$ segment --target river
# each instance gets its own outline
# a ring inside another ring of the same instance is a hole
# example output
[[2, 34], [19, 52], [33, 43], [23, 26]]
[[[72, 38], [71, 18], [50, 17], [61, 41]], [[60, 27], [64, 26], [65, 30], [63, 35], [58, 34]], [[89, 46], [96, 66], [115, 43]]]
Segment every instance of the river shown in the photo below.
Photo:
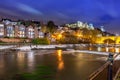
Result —
[[67, 53], [67, 51], [57, 50], [33, 50], [29, 51], [10, 51], [0, 52], [0, 80], [12, 80], [13, 76], [15, 76], [17, 74], [28, 72], [33, 72], [37, 69], [35, 68], [40, 65], [44, 66], [53, 67], [51, 68], [55, 71], [54, 76], [52, 80], [87, 80], [89, 75], [100, 67], [106, 62], [107, 56], [103, 55], [95, 54], [86, 53], [78, 52], [71, 52]]

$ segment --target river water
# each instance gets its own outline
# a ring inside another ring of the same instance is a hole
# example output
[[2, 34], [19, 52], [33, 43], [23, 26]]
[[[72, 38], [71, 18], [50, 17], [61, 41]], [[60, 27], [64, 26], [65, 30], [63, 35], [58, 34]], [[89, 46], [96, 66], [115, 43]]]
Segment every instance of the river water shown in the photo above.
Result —
[[53, 80], [87, 80], [89, 75], [100, 67], [106, 62], [107, 56], [95, 54], [86, 53], [76, 52], [71, 52], [67, 53], [67, 51], [57, 50], [34, 50], [32, 51], [11, 51], [0, 52], [0, 80], [12, 80], [12, 77], [16, 75], [17, 74], [27, 72], [33, 72], [35, 71], [37, 66], [41, 65], [44, 66], [48, 66], [52, 67], [55, 71], [54, 75]]

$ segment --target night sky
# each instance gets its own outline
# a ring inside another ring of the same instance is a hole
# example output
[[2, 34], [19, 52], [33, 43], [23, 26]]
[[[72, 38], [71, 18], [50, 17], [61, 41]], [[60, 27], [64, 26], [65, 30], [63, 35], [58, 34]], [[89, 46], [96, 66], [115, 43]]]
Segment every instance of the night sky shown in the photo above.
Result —
[[0, 0], [0, 15], [2, 18], [6, 18], [27, 19], [31, 19], [38, 20], [46, 22], [47, 21], [52, 20], [57, 24], [61, 24], [75, 22], [79, 20], [83, 22], [93, 23], [96, 27], [104, 26], [104, 28], [108, 31], [113, 33], [117, 33], [120, 34], [120, 0]]

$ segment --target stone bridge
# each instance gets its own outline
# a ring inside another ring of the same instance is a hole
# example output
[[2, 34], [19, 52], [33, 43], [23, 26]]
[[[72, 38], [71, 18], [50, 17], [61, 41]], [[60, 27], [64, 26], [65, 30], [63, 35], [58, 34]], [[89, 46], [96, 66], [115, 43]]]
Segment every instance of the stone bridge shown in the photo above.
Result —
[[95, 41], [95, 43], [102, 44], [104, 44], [106, 39], [107, 42], [107, 39], [109, 44], [110, 42], [108, 41], [112, 41], [116, 44], [120, 44], [120, 36], [107, 36], [105, 37], [97, 37]]

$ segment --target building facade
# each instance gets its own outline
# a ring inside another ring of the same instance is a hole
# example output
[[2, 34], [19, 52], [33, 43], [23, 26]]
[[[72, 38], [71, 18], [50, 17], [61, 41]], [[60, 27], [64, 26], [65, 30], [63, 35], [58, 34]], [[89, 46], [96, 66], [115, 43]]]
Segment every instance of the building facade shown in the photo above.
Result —
[[4, 24], [0, 24], [0, 37], [4, 37], [4, 28], [5, 28]]
[[0, 24], [0, 38], [8, 37], [19, 38], [31, 38], [29, 39], [38, 38], [43, 38], [44, 36], [44, 32], [42, 32], [40, 25], [39, 27], [34, 25], [33, 27], [32, 25], [26, 26], [22, 24], [17, 24], [17, 22], [13, 22], [9, 20], [3, 20]]

